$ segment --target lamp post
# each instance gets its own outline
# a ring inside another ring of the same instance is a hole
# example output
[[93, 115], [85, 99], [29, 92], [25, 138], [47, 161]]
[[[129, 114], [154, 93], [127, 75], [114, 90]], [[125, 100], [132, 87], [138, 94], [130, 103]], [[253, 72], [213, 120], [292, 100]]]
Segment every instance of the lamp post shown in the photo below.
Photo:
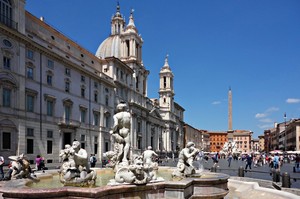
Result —
[[285, 126], [284, 133], [284, 151], [286, 151], [286, 143], [287, 145], [286, 138], [286, 113], [284, 113], [284, 128]]

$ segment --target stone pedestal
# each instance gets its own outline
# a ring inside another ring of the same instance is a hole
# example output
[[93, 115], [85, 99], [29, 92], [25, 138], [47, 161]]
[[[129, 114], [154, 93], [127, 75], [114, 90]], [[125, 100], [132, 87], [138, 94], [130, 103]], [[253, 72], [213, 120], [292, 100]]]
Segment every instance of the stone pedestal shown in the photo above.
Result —
[[233, 142], [233, 135], [234, 131], [232, 130], [228, 130], [227, 132], [228, 142]]

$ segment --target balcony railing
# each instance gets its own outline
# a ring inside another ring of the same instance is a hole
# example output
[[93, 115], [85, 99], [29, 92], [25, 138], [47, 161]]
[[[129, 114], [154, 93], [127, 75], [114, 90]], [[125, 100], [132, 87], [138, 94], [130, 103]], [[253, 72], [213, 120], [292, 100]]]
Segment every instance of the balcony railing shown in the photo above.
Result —
[[18, 28], [18, 23], [14, 21], [10, 18], [4, 15], [0, 14], [0, 23], [4, 24], [5, 25], [10, 28], [17, 30]]
[[58, 124], [60, 126], [62, 126], [72, 128], [78, 128], [80, 126], [80, 122], [75, 120], [72, 120], [64, 118], [60, 118]]

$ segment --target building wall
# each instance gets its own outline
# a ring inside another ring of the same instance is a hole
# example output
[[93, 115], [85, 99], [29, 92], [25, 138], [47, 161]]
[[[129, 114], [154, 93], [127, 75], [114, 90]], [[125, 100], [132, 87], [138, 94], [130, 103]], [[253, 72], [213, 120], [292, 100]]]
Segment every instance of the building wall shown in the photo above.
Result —
[[299, 141], [300, 137], [299, 128], [300, 124], [300, 120], [298, 119], [291, 119], [290, 121], [282, 122], [284, 123], [275, 124], [275, 127], [264, 131], [264, 139], [266, 143], [265, 146], [269, 148], [266, 149], [267, 152], [274, 150], [281, 150], [292, 151], [296, 150], [296, 151], [300, 149]]
[[222, 149], [224, 145], [228, 140], [227, 136], [227, 132], [208, 132], [209, 134], [210, 150], [210, 152], [218, 152]]
[[201, 131], [198, 130], [187, 124], [185, 124], [184, 127], [184, 145], [185, 147], [188, 142], [193, 142], [195, 143], [195, 147], [199, 149], [203, 149], [203, 140]]
[[234, 140], [236, 143], [236, 145], [238, 149], [238, 151], [243, 152], [247, 152], [245, 153], [251, 152], [252, 148], [251, 150], [251, 133], [245, 132], [240, 132], [236, 133], [235, 131], [234, 136]]
[[264, 136], [260, 135], [262, 136], [258, 136], [259, 140], [259, 145], [260, 151], [265, 151], [265, 141]]

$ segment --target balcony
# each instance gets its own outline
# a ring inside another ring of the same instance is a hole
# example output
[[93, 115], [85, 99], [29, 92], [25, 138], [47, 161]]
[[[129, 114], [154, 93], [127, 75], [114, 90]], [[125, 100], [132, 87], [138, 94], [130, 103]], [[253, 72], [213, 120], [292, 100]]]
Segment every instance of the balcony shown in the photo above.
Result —
[[18, 28], [18, 23], [12, 20], [10, 20], [12, 19], [4, 15], [0, 14], [0, 23], [1, 23], [5, 25], [10, 28], [17, 30]]
[[75, 129], [79, 127], [80, 126], [80, 122], [75, 120], [72, 120], [64, 118], [60, 118], [58, 124], [59, 127], [62, 128], [68, 128]]

